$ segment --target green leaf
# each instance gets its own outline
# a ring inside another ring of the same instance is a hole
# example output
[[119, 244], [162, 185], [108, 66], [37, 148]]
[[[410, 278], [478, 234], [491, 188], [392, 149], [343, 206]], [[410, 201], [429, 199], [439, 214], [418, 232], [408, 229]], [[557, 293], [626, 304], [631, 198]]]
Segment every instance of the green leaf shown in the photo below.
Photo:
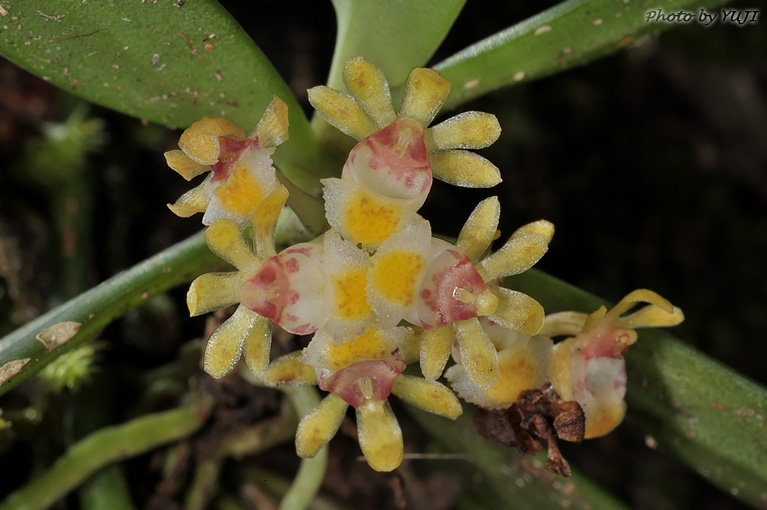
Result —
[[36, 373], [61, 354], [71, 351], [95, 335], [109, 323], [129, 310], [141, 305], [152, 296], [163, 292], [176, 285], [190, 281], [201, 273], [222, 267], [222, 261], [208, 250], [202, 232], [163, 251], [128, 270], [119, 274], [25, 325], [0, 340], [0, 395]]
[[[626, 396], [629, 416], [648, 435], [657, 441], [659, 449], [667, 452], [730, 494], [754, 506], [765, 506], [767, 499], [767, 389], [690, 347], [663, 330], [639, 330], [639, 340], [626, 356], [629, 383]], [[534, 269], [506, 280], [507, 284], [536, 298], [549, 313], [566, 310], [590, 312], [606, 302]], [[702, 320], [689, 316], [686, 320]], [[685, 303], [674, 303], [683, 308]]]
[[684, 10], [697, 16], [701, 8], [708, 8], [726, 3], [722, 0], [660, 0], [653, 2], [606, 0], [569, 0], [474, 44], [434, 66], [452, 83], [453, 87], [444, 107], [448, 109], [503, 87], [522, 83], [550, 75], [588, 62], [641, 42], [642, 36], [673, 28], [678, 24], [646, 22], [647, 12], [656, 8], [668, 13]]
[[319, 185], [313, 175], [322, 174], [326, 166], [326, 158], [293, 94], [268, 60], [235, 20], [214, 0], [109, 1], [13, 0], [5, 4], [7, 10], [0, 33], [0, 54], [36, 75], [80, 97], [129, 115], [171, 127], [187, 127], [203, 116], [225, 117], [248, 130], [255, 126], [274, 93], [289, 105], [290, 139], [275, 154], [276, 161], [289, 178], [308, 191], [317, 191]]
[[412, 68], [424, 64], [443, 40], [467, 0], [423, 0], [415, 2], [410, 0], [392, 0], [385, 2], [374, 2], [354, 0], [332, 0], [336, 12], [338, 27], [336, 44], [327, 85], [343, 91], [342, 71], [346, 60], [358, 56], [365, 56], [383, 70], [392, 88], [401, 85]]
[[[338, 90], [346, 90], [342, 79], [343, 67], [348, 59], [363, 55], [381, 68], [392, 88], [403, 84], [409, 72], [415, 67], [423, 65], [434, 52], [446, 35], [464, 5], [465, 0], [390, 0], [385, 2], [352, 0], [332, 0], [336, 13], [338, 27], [336, 44], [327, 85]], [[333, 146], [344, 145], [342, 141], [347, 137], [328, 125], [321, 117], [315, 116], [312, 123], [321, 140]]]
[[[471, 417], [464, 415], [455, 422], [422, 411], [411, 406], [407, 406], [408, 413], [438, 442], [441, 451], [465, 455], [471, 465], [462, 467], [473, 472], [462, 478], [471, 481], [469, 487], [478, 499], [484, 502], [486, 508], [506, 508], [513, 500], [517, 508], [556, 509], [565, 508], [619, 510], [625, 507], [588, 478], [573, 469], [572, 477], [566, 480], [544, 470], [545, 454], [535, 457], [525, 457], [513, 449], [480, 436], [472, 425]], [[464, 406], [470, 412], [472, 406]], [[474, 502], [469, 508], [477, 508]]]

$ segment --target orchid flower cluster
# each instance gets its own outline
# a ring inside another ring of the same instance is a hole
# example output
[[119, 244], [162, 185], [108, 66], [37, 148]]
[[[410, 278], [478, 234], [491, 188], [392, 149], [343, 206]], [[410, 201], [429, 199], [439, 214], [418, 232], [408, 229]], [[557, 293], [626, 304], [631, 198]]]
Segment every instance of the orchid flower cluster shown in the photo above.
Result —
[[[289, 194], [278, 178], [270, 156], [288, 136], [287, 105], [275, 97], [250, 135], [227, 120], [203, 118], [182, 133], [178, 150], [166, 153], [167, 164], [188, 180], [208, 172], [202, 183], [168, 207], [181, 217], [204, 212], [205, 238], [210, 249], [237, 269], [233, 272], [203, 274], [192, 283], [186, 300], [192, 316], [237, 304], [235, 312], [210, 336], [204, 354], [204, 370], [216, 379], [229, 374], [241, 358], [264, 385], [315, 384], [329, 393], [299, 424], [295, 446], [300, 457], [312, 457], [335, 435], [350, 406], [355, 409], [360, 448], [372, 469], [392, 471], [403, 459], [402, 433], [387, 398], [392, 394], [423, 409], [455, 420], [463, 412], [456, 394], [439, 381], [452, 354], [455, 363], [444, 373], [458, 395], [468, 401], [491, 408], [512, 406], [521, 391], [551, 383], [563, 399], [577, 401], [586, 412], [588, 438], [605, 434], [620, 422], [624, 413], [625, 372], [622, 355], [636, 339], [635, 327], [678, 324], [682, 313], [652, 291], [634, 291], [609, 312], [601, 309], [590, 315], [568, 312], [546, 317], [542, 306], [530, 296], [503, 287], [502, 278], [528, 270], [546, 253], [555, 229], [544, 219], [521, 227], [494, 253], [490, 247], [498, 235], [499, 199], [487, 198], [476, 207], [453, 244], [432, 236], [430, 223], [418, 214], [435, 178], [463, 187], [490, 187], [500, 182], [500, 172], [491, 162], [469, 150], [489, 147], [501, 134], [497, 119], [491, 114], [469, 111], [429, 127], [450, 92], [450, 83], [436, 71], [418, 67], [408, 75], [399, 112], [395, 111], [386, 77], [372, 62], [360, 57], [347, 61], [343, 77], [349, 94], [321, 86], [309, 90], [309, 101], [326, 121], [358, 141], [348, 156], [340, 177], [323, 179], [325, 210], [330, 229], [318, 238], [277, 251], [273, 231]], [[270, 361], [271, 324], [297, 335], [313, 335], [305, 348]], [[403, 373], [408, 363], [420, 361], [421, 378]], [[651, 304], [630, 316], [620, 316], [639, 301]], [[555, 345], [552, 336], [575, 335]]]

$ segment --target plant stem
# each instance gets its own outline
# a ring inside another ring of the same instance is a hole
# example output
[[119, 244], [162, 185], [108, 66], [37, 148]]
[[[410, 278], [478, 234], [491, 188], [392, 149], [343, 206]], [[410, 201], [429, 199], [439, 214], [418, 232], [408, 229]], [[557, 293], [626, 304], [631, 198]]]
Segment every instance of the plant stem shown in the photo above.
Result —
[[[36, 373], [59, 355], [76, 348], [88, 339], [92, 338], [104, 327], [129, 310], [141, 305], [151, 297], [182, 283], [190, 281], [201, 273], [221, 267], [225, 264], [209, 251], [201, 233], [172, 246], [128, 270], [118, 274], [90, 290], [39, 317], [0, 340], [0, 368], [15, 360], [30, 359], [18, 372], [0, 385], [0, 395]], [[81, 324], [76, 334], [65, 344], [49, 351], [44, 343], [36, 338], [42, 332], [54, 325], [70, 321]]]
[[96, 471], [113, 462], [138, 455], [164, 444], [190, 435], [200, 428], [207, 419], [212, 403], [211, 398], [200, 398], [173, 410], [144, 416], [124, 424], [105, 428], [89, 436], [71, 447], [48, 471], [37, 477], [25, 486], [10, 495], [0, 506], [0, 510], [33, 510], [46, 508], [75, 488]]
[[[295, 479], [283, 498], [279, 506], [279, 510], [305, 510], [313, 500], [321, 485], [324, 478], [327, 466], [328, 450], [327, 444], [317, 453], [315, 457], [302, 459], [301, 464]], [[280, 388], [286, 395], [293, 405], [298, 415], [302, 417], [309, 413], [321, 402], [316, 389], [312, 387], [294, 387], [284, 386]]]

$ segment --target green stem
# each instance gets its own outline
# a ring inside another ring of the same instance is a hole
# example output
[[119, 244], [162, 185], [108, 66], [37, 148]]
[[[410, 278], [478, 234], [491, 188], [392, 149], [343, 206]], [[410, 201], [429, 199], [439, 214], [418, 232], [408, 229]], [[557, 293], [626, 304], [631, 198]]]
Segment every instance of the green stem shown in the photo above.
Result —
[[204, 510], [215, 495], [224, 461], [228, 457], [240, 458], [258, 454], [276, 445], [284, 442], [294, 437], [297, 424], [296, 414], [290, 404], [284, 403], [279, 415], [270, 419], [264, 420], [234, 436], [226, 436], [220, 441], [212, 455], [198, 464], [193, 481], [186, 495], [184, 509], [189, 510]]
[[124, 424], [105, 428], [89, 436], [71, 447], [49, 470], [9, 496], [0, 506], [0, 510], [33, 510], [46, 508], [75, 488], [96, 471], [113, 462], [138, 455], [170, 442], [189, 436], [201, 427], [208, 417], [212, 402], [210, 398], [202, 398], [191, 402], [174, 410], [147, 415]]
[[[129, 310], [141, 305], [151, 297], [192, 279], [202, 273], [223, 266], [222, 262], [208, 250], [201, 233], [172, 246], [132, 268], [117, 275], [27, 324], [0, 340], [0, 368], [12, 362], [29, 358], [28, 362], [0, 385], [0, 395], [35, 374], [46, 365], [61, 354], [76, 348], [85, 341], [93, 337], [108, 324]], [[44, 343], [35, 337], [50, 327], [64, 322], [72, 322], [81, 324], [76, 334], [63, 345], [49, 351]]]
[[[302, 459], [300, 467], [295, 479], [283, 498], [279, 506], [280, 510], [305, 510], [314, 499], [322, 483], [327, 469], [328, 449], [327, 444], [319, 451], [315, 457]], [[302, 417], [309, 413], [321, 402], [316, 389], [312, 387], [292, 387], [284, 386], [280, 388], [287, 396], [293, 405], [298, 415]]]

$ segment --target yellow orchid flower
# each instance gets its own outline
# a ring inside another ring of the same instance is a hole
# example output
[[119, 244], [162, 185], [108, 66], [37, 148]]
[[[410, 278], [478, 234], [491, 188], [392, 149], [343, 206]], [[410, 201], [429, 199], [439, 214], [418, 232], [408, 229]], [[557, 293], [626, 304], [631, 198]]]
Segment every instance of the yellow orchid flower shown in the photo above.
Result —
[[[422, 310], [420, 314], [421, 322], [415, 324], [425, 327], [421, 340], [420, 362], [422, 372], [427, 379], [434, 380], [441, 375], [456, 339], [458, 347], [456, 354], [468, 378], [479, 387], [486, 389], [497, 383], [499, 377], [498, 356], [495, 346], [478, 318], [484, 316], [492, 322], [519, 333], [535, 335], [543, 325], [544, 310], [537, 301], [523, 293], [504, 288], [497, 283], [500, 278], [524, 272], [534, 265], [546, 252], [554, 230], [553, 225], [543, 219], [519, 228], [499, 250], [488, 255], [490, 246], [496, 236], [500, 207], [497, 197], [491, 197], [478, 204], [459, 234], [455, 247], [447, 252], [452, 256], [453, 263], [444, 262], [450, 269], [442, 272], [449, 282], [433, 290], [423, 289], [438, 295], [439, 299], [432, 300], [432, 313]], [[450, 320], [437, 321], [432, 318], [441, 316]], [[449, 279], [452, 273], [459, 274], [461, 278]], [[422, 303], [430, 304], [428, 296]]]
[[[433, 127], [428, 127], [436, 116], [450, 91], [450, 83], [436, 70], [416, 67], [407, 78], [399, 114], [395, 113], [387, 80], [380, 69], [363, 57], [355, 57], [346, 62], [343, 77], [349, 95], [322, 85], [309, 89], [309, 101], [323, 118], [336, 128], [359, 141], [393, 125], [397, 126], [394, 130], [398, 135], [391, 142], [396, 146], [414, 148], [423, 144], [434, 177], [452, 184], [467, 187], [491, 187], [501, 182], [500, 173], [491, 162], [465, 149], [482, 149], [494, 143], [500, 135], [500, 125], [494, 115], [480, 112], [467, 112], [449, 119]], [[367, 164], [359, 165], [352, 163], [343, 170], [373, 189], [380, 180], [375, 170], [370, 170]], [[381, 140], [375, 140], [358, 153], [367, 163], [376, 153], [376, 146]], [[401, 191], [404, 187], [390, 180], [385, 184]], [[421, 189], [421, 186], [403, 186], [407, 189]], [[383, 164], [381, 168], [390, 169], [391, 165]], [[397, 174], [396, 170], [384, 172]], [[379, 136], [382, 140], [388, 136]]]
[[202, 183], [180, 197], [177, 202], [168, 206], [177, 216], [186, 217], [203, 211], [203, 224], [209, 225], [218, 219], [228, 218], [236, 221], [243, 228], [250, 224], [251, 219], [261, 201], [280, 186], [271, 158], [276, 146], [288, 139], [288, 122], [287, 105], [275, 95], [253, 132], [247, 137], [242, 129], [225, 119], [205, 117], [185, 130], [179, 141], [180, 150], [167, 151], [164, 155], [169, 166], [188, 180], [207, 172], [211, 172]]
[[[551, 381], [554, 389], [564, 401], [575, 400], [582, 406], [586, 418], [585, 439], [603, 436], [619, 425], [627, 411], [624, 397], [626, 389], [626, 376], [624, 354], [637, 339], [636, 328], [674, 326], [685, 320], [682, 311], [654, 292], [641, 288], [628, 294], [609, 311], [604, 306], [589, 315], [575, 312], [564, 312], [547, 317], [544, 332], [551, 335], [573, 334], [577, 335], [554, 346], [551, 370]], [[648, 305], [628, 315], [623, 314], [642, 302]]]

